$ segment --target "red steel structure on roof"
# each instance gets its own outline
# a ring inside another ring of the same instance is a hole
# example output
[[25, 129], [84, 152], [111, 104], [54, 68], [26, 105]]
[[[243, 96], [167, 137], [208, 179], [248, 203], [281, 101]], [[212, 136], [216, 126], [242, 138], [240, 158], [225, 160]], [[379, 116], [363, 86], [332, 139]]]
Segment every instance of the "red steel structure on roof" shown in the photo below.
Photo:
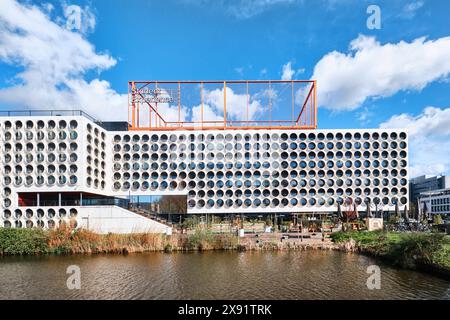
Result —
[[[188, 130], [237, 130], [260, 129], [276, 130], [289, 129], [317, 129], [317, 80], [270, 80], [234, 81], [129, 81], [128, 86], [128, 116], [129, 130], [149, 130], [153, 131]], [[285, 117], [290, 114], [290, 119], [277, 119], [279, 114]]]

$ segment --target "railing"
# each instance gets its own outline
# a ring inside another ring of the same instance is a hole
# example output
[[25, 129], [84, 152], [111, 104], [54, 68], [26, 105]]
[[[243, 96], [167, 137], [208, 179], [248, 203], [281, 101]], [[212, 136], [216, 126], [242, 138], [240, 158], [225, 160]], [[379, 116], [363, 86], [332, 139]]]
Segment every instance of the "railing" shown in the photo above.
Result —
[[62, 206], [66, 207], [67, 206], [116, 206], [128, 209], [130, 205], [129, 200], [127, 199], [111, 198], [113, 199], [83, 199], [82, 201], [78, 200], [64, 200], [60, 201], [56, 200], [45, 200], [37, 202], [38, 201], [22, 201], [18, 206], [25, 207], [53, 207]]
[[144, 215], [150, 217], [157, 217], [158, 213], [139, 206], [140, 205], [132, 204], [130, 202], [128, 209], [129, 210], [139, 214]]
[[5, 110], [7, 111], [0, 110], [0, 117], [28, 116], [60, 116], [64, 117], [65, 116], [81, 116], [85, 117], [95, 123], [101, 124], [101, 121], [96, 120], [96, 119], [85, 112], [81, 110]]
[[[317, 129], [317, 82], [313, 80], [267, 80], [239, 81], [129, 81], [128, 116], [129, 130], [201, 130], [260, 129]], [[170, 109], [170, 116], [166, 113]]]
[[19, 207], [56, 207], [61, 205], [62, 206], [79, 206], [80, 204], [79, 200], [63, 201], [59, 202], [58, 200], [46, 200], [44, 201], [38, 201], [40, 202], [34, 201], [19, 201]]
[[128, 199], [123, 199], [115, 198], [113, 199], [83, 199], [82, 204], [82, 206], [116, 206], [128, 209], [130, 204]]
[[163, 224], [165, 224], [168, 226], [172, 226], [172, 223], [161, 217], [165, 214], [153, 211], [143, 208], [136, 204], [130, 204], [130, 207], [127, 209], [135, 213], [150, 219], [152, 219]]

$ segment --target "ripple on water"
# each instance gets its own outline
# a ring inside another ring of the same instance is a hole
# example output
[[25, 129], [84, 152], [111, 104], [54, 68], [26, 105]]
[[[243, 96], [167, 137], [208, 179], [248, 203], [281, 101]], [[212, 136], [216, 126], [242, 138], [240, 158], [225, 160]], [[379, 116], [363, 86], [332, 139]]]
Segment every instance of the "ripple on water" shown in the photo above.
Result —
[[[329, 251], [307, 251], [305, 252], [235, 252], [179, 253], [171, 254], [155, 253], [126, 255], [73, 256], [67, 257], [9, 257], [1, 259], [0, 294], [4, 299], [258, 299], [450, 299], [450, 285], [448, 281], [422, 273], [392, 268], [365, 256]], [[66, 268], [70, 265], [78, 265], [81, 269], [82, 290], [68, 290], [66, 286], [67, 275]], [[366, 272], [368, 265], [378, 264], [381, 268], [381, 290], [367, 290], [366, 282], [369, 275]]]

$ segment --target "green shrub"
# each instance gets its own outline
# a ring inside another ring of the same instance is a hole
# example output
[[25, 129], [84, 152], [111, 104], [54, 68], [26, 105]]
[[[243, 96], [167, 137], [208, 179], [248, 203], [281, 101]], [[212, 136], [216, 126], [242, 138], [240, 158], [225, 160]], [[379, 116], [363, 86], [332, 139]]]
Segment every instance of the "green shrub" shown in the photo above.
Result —
[[339, 243], [347, 241], [351, 239], [355, 240], [355, 241], [361, 245], [373, 244], [381, 239], [387, 235], [382, 231], [360, 231], [362, 232], [354, 231], [350, 231], [348, 232], [338, 232], [331, 234], [331, 238], [335, 243]]
[[188, 249], [197, 249], [199, 250], [208, 249], [211, 245], [214, 240], [214, 237], [211, 232], [204, 230], [200, 229], [196, 229], [195, 233], [192, 234], [188, 236]]
[[49, 252], [48, 239], [47, 235], [44, 230], [38, 229], [27, 229], [5, 228], [0, 228], [0, 255], [22, 255], [43, 254]]
[[436, 251], [433, 255], [432, 259], [433, 263], [450, 268], [450, 241], [448, 235], [445, 240], [445, 242], [441, 249]]
[[441, 216], [442, 215], [435, 215], [433, 218], [433, 224], [436, 225], [441, 225], [443, 224], [443, 220]]
[[417, 264], [430, 264], [434, 262], [433, 259], [436, 253], [443, 249], [445, 238], [445, 234], [433, 233], [408, 233], [406, 234], [402, 234], [400, 241], [392, 244], [388, 254], [396, 264], [406, 267], [412, 268]]
[[356, 241], [358, 247], [379, 256], [383, 256], [389, 258], [394, 264], [409, 268], [413, 268], [418, 264], [435, 264], [450, 267], [450, 242], [449, 237], [439, 233], [403, 233], [376, 231], [369, 232], [366, 231], [362, 232], [338, 232], [331, 235], [331, 237], [335, 243], [341, 243], [352, 239]]
[[401, 220], [401, 218], [399, 216], [393, 215], [391, 216], [390, 216], [387, 222], [387, 224], [396, 224], [400, 222]]

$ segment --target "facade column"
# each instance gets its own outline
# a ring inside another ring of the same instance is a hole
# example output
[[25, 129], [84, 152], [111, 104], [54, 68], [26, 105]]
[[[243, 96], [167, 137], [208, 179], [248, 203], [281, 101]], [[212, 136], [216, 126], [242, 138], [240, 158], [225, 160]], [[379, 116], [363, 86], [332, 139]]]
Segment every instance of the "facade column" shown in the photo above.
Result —
[[58, 206], [61, 207], [61, 193], [58, 193]]
[[80, 208], [82, 206], [83, 196], [81, 191], [80, 194]]
[[37, 205], [35, 206], [39, 207], [40, 205], [40, 195], [41, 194], [37, 193]]

